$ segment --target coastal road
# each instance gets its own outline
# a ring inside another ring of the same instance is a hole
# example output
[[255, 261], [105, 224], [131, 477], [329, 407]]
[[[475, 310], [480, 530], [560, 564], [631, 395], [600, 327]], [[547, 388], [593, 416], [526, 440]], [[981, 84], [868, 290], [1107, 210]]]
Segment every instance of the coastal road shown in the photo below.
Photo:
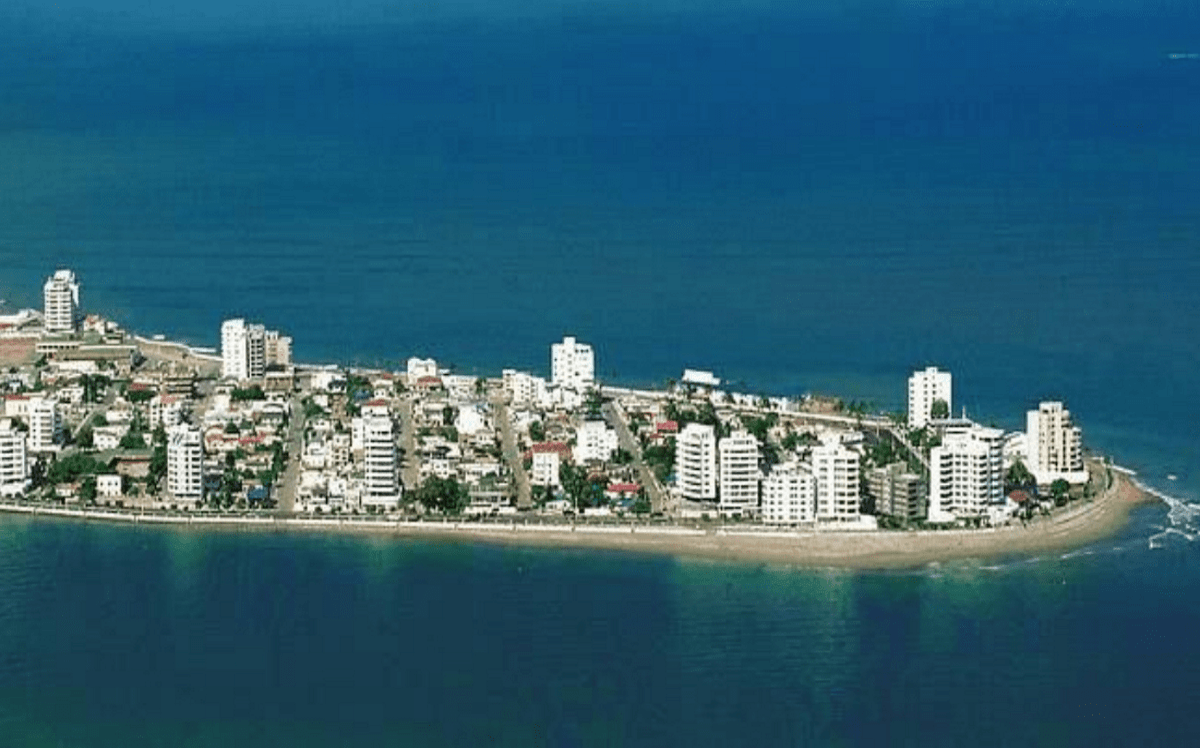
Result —
[[669, 496], [653, 472], [644, 462], [640, 443], [634, 436], [629, 428], [623, 408], [615, 400], [602, 405], [602, 413], [607, 423], [616, 430], [620, 447], [633, 455], [635, 467], [638, 471], [642, 485], [646, 487], [651, 503], [651, 512], [662, 512], [668, 514], [675, 510]]
[[491, 401], [494, 409], [495, 417], [500, 429], [503, 456], [508, 464], [517, 488], [517, 508], [527, 508], [533, 506], [530, 482], [524, 467], [521, 455], [518, 450], [506, 402], [501, 395], [495, 395]]

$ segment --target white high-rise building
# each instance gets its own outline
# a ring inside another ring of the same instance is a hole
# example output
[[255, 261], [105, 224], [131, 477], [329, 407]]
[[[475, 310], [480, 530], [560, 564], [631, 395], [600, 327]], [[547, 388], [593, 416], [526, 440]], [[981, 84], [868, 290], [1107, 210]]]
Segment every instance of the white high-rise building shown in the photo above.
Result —
[[760, 473], [759, 466], [759, 441], [747, 431], [737, 431], [719, 441], [719, 480], [720, 484], [719, 507], [721, 515], [755, 515], [758, 509]]
[[528, 373], [506, 368], [503, 372], [503, 384], [505, 392], [509, 394], [512, 406], [516, 408], [522, 408], [548, 405], [550, 398], [547, 383], [544, 378], [534, 376]]
[[1061, 402], [1049, 401], [1040, 403], [1037, 410], [1028, 411], [1026, 437], [1027, 467], [1040, 485], [1047, 485], [1059, 479], [1075, 484], [1085, 483], [1089, 478], [1083, 460], [1081, 430], [1072, 424], [1070, 415]]
[[55, 400], [51, 399], [37, 397], [29, 400], [28, 420], [29, 429], [28, 438], [28, 448], [31, 453], [48, 452], [56, 450], [61, 436], [61, 417]]
[[221, 330], [222, 358], [222, 377], [231, 379], [242, 380], [249, 378], [249, 353], [247, 343], [247, 327], [244, 319], [239, 319], [224, 320]]
[[990, 507], [1004, 502], [1003, 469], [1003, 453], [1004, 435], [1002, 430], [975, 425], [968, 429], [946, 433], [942, 444], [932, 449], [930, 456], [930, 480], [927, 518], [931, 522], [951, 522], [960, 518], [981, 516], [987, 513]]
[[576, 342], [574, 337], [566, 336], [561, 343], [551, 344], [551, 382], [556, 386], [582, 391], [594, 385], [594, 352], [590, 345]]
[[615, 430], [609, 428], [604, 421], [596, 420], [583, 422], [578, 428], [576, 434], [576, 445], [574, 449], [574, 458], [576, 463], [581, 464], [591, 461], [608, 461], [618, 447], [618, 438]]
[[[243, 318], [226, 320], [222, 325], [221, 331], [222, 351], [222, 376], [229, 379], [242, 380], [262, 377], [265, 373], [268, 362], [268, 332], [262, 324], [247, 324]], [[279, 342], [283, 339], [288, 359], [290, 360], [290, 338], [281, 338], [277, 332], [272, 331], [270, 335], [274, 338], [274, 357], [279, 358]]]
[[677, 483], [683, 497], [690, 500], [710, 501], [716, 498], [717, 481], [716, 476], [716, 438], [713, 426], [689, 422], [682, 430], [676, 440], [676, 471]]
[[950, 372], [939, 371], [936, 367], [929, 367], [922, 371], [914, 372], [908, 381], [908, 424], [910, 428], [921, 428], [930, 422], [932, 408], [936, 400], [942, 400], [946, 405], [948, 414], [952, 405], [952, 381]]
[[203, 499], [203, 456], [202, 437], [199, 428], [186, 424], [181, 424], [168, 429], [167, 454], [167, 490], [172, 499], [179, 501], [200, 503]]
[[816, 482], [816, 516], [819, 521], [856, 521], [860, 515], [860, 454], [846, 446], [837, 438], [828, 438], [812, 449], [812, 469]]
[[378, 506], [393, 508], [399, 504], [400, 492], [397, 479], [397, 464], [393, 420], [386, 416], [372, 416], [363, 418], [363, 456], [365, 468], [361, 503], [365, 506]]
[[776, 524], [789, 525], [814, 522], [815, 516], [816, 481], [808, 466], [792, 461], [774, 466], [763, 482], [762, 513], [762, 521], [767, 524]]
[[23, 493], [28, 483], [29, 471], [25, 434], [12, 427], [11, 421], [5, 418], [0, 424], [0, 496], [11, 496]]
[[59, 269], [44, 284], [44, 329], [48, 332], [74, 332], [79, 322], [79, 285], [73, 272], [66, 269]]

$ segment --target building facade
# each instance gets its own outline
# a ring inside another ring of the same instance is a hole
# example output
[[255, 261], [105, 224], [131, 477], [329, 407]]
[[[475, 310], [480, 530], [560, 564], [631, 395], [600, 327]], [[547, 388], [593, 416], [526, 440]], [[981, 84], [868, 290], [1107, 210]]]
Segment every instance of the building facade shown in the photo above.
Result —
[[577, 342], [574, 337], [566, 336], [561, 343], [554, 343], [551, 347], [551, 381], [554, 385], [578, 391], [586, 390], [594, 384], [594, 352], [590, 345]]
[[829, 438], [812, 449], [812, 469], [816, 482], [816, 516], [819, 521], [838, 522], [857, 521], [860, 516], [860, 454], [842, 443], [838, 438]]
[[0, 423], [0, 495], [11, 496], [22, 493], [26, 488], [29, 476], [29, 467], [25, 434], [12, 427], [11, 422], [6, 419]]
[[1075, 484], [1085, 483], [1088, 478], [1083, 459], [1081, 430], [1072, 424], [1070, 413], [1061, 402], [1049, 401], [1040, 403], [1037, 410], [1028, 411], [1026, 435], [1027, 467], [1040, 485], [1047, 485], [1059, 479]]
[[578, 428], [576, 434], [576, 445], [574, 449], [575, 462], [581, 464], [590, 461], [597, 461], [606, 462], [611, 459], [618, 445], [618, 438], [615, 430], [609, 428], [604, 421], [584, 421]]
[[948, 414], [952, 406], [952, 380], [950, 372], [941, 372], [935, 367], [927, 367], [926, 370], [914, 372], [908, 382], [908, 427], [915, 429], [923, 427], [929, 423], [934, 402], [941, 399], [946, 405]]
[[61, 417], [55, 399], [36, 397], [29, 400], [28, 421], [29, 428], [27, 445], [30, 452], [38, 453], [55, 451], [61, 438]]
[[399, 504], [400, 492], [397, 476], [397, 460], [393, 420], [388, 416], [376, 415], [362, 418], [364, 475], [361, 499], [363, 506], [376, 506], [394, 509]]
[[759, 464], [759, 444], [757, 438], [745, 431], [737, 431], [720, 440], [718, 445], [719, 461], [719, 510], [722, 515], [752, 516], [758, 513], [760, 475]]
[[199, 428], [184, 423], [168, 429], [167, 456], [167, 492], [175, 501], [201, 503], [204, 497], [203, 466], [203, 440]]
[[716, 455], [716, 440], [714, 428], [710, 425], [689, 423], [680, 432], [676, 440], [676, 475], [678, 487], [683, 498], [698, 501], [713, 501], [717, 494]]
[[922, 476], [908, 471], [907, 465], [902, 462], [897, 462], [889, 465], [873, 468], [865, 472], [865, 486], [868, 494], [874, 501], [876, 514], [907, 520], [916, 520], [925, 519], [927, 511], [925, 482]]
[[816, 483], [809, 466], [793, 461], [774, 466], [763, 481], [761, 516], [764, 523], [774, 525], [792, 525], [810, 523], [815, 520]]
[[971, 428], [947, 433], [942, 444], [931, 449], [928, 518], [930, 522], [944, 523], [970, 517], [980, 517], [988, 513], [990, 508], [1004, 502], [1003, 470], [1003, 452], [1004, 436], [1002, 430], [975, 425]]
[[[262, 324], [250, 324], [239, 318], [224, 321], [221, 329], [222, 375], [226, 379], [242, 380], [263, 378], [268, 364], [289, 365], [291, 358], [291, 339], [274, 331], [268, 331]], [[286, 356], [286, 362], [281, 358]]]
[[47, 279], [43, 289], [44, 297], [44, 330], [53, 333], [68, 333], [76, 330], [80, 321], [79, 300], [79, 285], [73, 272], [66, 269], [60, 269]]

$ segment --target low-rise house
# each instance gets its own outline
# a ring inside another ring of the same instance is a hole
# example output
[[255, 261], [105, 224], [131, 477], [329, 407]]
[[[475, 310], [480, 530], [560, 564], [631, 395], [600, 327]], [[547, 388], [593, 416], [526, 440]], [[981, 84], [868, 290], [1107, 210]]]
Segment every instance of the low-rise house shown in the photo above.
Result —
[[121, 475], [117, 474], [101, 474], [96, 476], [96, 486], [98, 496], [104, 498], [116, 498], [122, 496], [123, 492], [123, 479]]

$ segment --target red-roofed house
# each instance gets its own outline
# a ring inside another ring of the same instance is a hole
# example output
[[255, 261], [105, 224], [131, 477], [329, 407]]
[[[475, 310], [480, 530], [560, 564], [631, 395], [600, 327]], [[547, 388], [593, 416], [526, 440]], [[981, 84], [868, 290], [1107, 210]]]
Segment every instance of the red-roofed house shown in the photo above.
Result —
[[607, 486], [605, 490], [605, 496], [611, 500], [618, 500], [636, 497], [641, 487], [636, 483], [614, 483]]

